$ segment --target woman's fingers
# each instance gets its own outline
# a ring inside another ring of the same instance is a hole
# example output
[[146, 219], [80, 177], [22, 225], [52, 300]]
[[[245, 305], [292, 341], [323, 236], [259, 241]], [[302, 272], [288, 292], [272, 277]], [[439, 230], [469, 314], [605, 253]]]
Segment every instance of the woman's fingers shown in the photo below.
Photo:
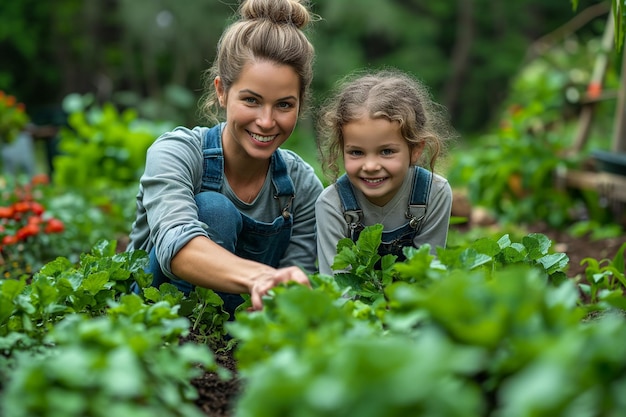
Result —
[[310, 283], [307, 275], [298, 267], [293, 266], [284, 268], [276, 269], [270, 272], [264, 272], [262, 275], [255, 278], [250, 292], [252, 307], [255, 310], [261, 310], [263, 306], [262, 298], [275, 286], [284, 283], [293, 282], [310, 287]]

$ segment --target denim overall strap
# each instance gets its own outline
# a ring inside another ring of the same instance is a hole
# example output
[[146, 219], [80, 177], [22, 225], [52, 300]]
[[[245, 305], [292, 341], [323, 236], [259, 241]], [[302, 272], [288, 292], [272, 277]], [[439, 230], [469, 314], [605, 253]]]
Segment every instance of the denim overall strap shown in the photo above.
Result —
[[413, 186], [408, 208], [406, 215], [412, 228], [416, 229], [418, 233], [421, 229], [422, 221], [426, 214], [427, 208], [427, 204], [432, 183], [433, 176], [431, 172], [419, 166], [415, 166], [413, 181]]
[[295, 188], [291, 179], [287, 172], [286, 164], [279, 150], [277, 150], [272, 155], [271, 163], [272, 169], [272, 181], [276, 192], [273, 197], [280, 200], [282, 209], [281, 213], [284, 218], [287, 218], [291, 215], [290, 212], [291, 205], [295, 196]]
[[223, 180], [224, 164], [224, 160], [221, 142], [222, 131], [225, 124], [221, 123], [208, 130], [203, 138], [203, 164], [202, 191], [219, 191]]
[[344, 210], [344, 217], [350, 230], [352, 240], [356, 242], [360, 233], [364, 227], [362, 221], [363, 217], [363, 213], [356, 199], [353, 188], [346, 174], [342, 174], [338, 179], [335, 184], [337, 190]]

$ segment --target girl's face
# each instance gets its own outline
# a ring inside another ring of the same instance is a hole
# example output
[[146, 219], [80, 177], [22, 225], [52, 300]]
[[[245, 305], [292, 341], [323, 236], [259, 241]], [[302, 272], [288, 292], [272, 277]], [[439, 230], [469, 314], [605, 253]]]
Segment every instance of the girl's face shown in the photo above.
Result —
[[214, 82], [220, 105], [226, 108], [226, 117], [227, 127], [223, 133], [224, 151], [233, 150], [238, 153], [242, 152], [248, 157], [256, 159], [269, 159], [272, 153], [287, 140], [293, 131], [297, 121], [300, 103], [299, 97], [300, 85], [299, 78], [292, 67], [267, 61], [249, 62], [243, 69], [237, 80], [227, 92], [218, 76]]
[[409, 166], [417, 161], [422, 151], [422, 147], [414, 146], [412, 151], [401, 133], [399, 123], [390, 121], [385, 118], [371, 118], [367, 115], [344, 125], [342, 130], [344, 139], [343, 155], [345, 170], [352, 184], [360, 190], [370, 202], [379, 206], [383, 206], [390, 201], [400, 188], [408, 171]]

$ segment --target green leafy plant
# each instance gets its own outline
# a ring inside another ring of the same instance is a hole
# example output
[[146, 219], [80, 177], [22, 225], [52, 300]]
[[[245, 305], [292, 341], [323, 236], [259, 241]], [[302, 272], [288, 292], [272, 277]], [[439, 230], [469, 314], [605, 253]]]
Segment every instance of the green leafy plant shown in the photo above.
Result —
[[[372, 333], [367, 321], [360, 323], [354, 318], [354, 304], [345, 299], [337, 299], [320, 288], [313, 290], [297, 285], [289, 287], [279, 287], [274, 289], [273, 298], [268, 298], [262, 312], [246, 314], [241, 314], [236, 321], [227, 323], [227, 329], [239, 342], [235, 352], [239, 369], [243, 375], [257, 364], [270, 359], [284, 348], [291, 349], [300, 352], [315, 352], [319, 354], [336, 348], [335, 343], [342, 335], [354, 333], [363, 334]], [[306, 310], [310, 314], [301, 314]]]
[[146, 280], [144, 270], [148, 262], [146, 253], [140, 251], [115, 254], [115, 242], [102, 241], [88, 253], [82, 254], [79, 263], [75, 264], [66, 258], [59, 257], [43, 266], [32, 278], [28, 284], [25, 279], [17, 280], [0, 280], [0, 348], [5, 355], [11, 356], [12, 352], [29, 348], [43, 342], [50, 329], [68, 314], [83, 314], [95, 317], [102, 315], [109, 309], [111, 300], [115, 300], [122, 294], [130, 293], [130, 286], [134, 280]]
[[310, 349], [303, 352], [286, 347], [252, 369], [246, 381], [246, 389], [236, 405], [235, 417], [250, 417], [291, 415], [336, 417], [350, 415], [365, 417], [400, 417], [409, 415], [475, 417], [483, 415], [484, 405], [477, 385], [465, 377], [484, 364], [485, 356], [476, 349], [455, 346], [435, 331], [426, 330], [418, 340], [379, 336], [358, 336], [338, 337], [331, 346], [316, 352]]
[[568, 232], [574, 236], [578, 237], [582, 237], [588, 234], [590, 239], [593, 241], [601, 239], [612, 238], [616, 238], [623, 234], [624, 232], [623, 228], [617, 224], [601, 224], [600, 222], [593, 220], [584, 220], [586, 221], [581, 221], [574, 224], [568, 228]]
[[155, 123], [149, 123], [138, 118], [137, 112], [131, 108], [120, 112], [111, 102], [100, 105], [89, 105], [89, 99], [69, 95], [66, 99], [66, 106], [71, 109], [68, 119], [69, 128], [63, 128], [60, 134], [59, 153], [54, 159], [54, 182], [60, 186], [68, 186], [93, 193], [106, 189], [135, 185], [144, 167], [146, 150], [165, 127]]
[[[592, 74], [592, 68], [589, 64], [598, 54], [605, 53], [596, 38], [583, 44], [573, 37], [553, 47], [546, 53], [528, 62], [512, 80], [509, 93], [500, 115], [487, 133], [475, 139], [470, 148], [455, 154], [447, 176], [454, 186], [466, 188], [472, 204], [487, 208], [502, 223], [531, 223], [544, 222], [553, 227], [562, 228], [579, 219], [582, 211], [589, 217], [603, 224], [610, 220], [607, 209], [593, 203], [598, 199], [597, 193], [591, 196], [565, 188], [557, 181], [557, 173], [578, 168], [586, 156], [584, 150], [574, 156], [570, 151], [579, 121], [577, 115]], [[612, 125], [613, 116], [604, 103], [597, 103], [595, 115], [596, 127], [590, 134], [590, 141], [609, 134], [602, 126]], [[619, 79], [614, 69], [608, 69], [604, 88], [618, 88]]]
[[532, 133], [529, 129], [533, 116], [530, 111], [521, 110], [513, 117], [518, 126], [510, 127], [504, 125], [492, 134], [481, 139], [480, 151], [472, 152], [459, 156], [451, 171], [451, 175], [458, 183], [467, 185], [471, 201], [476, 205], [487, 207], [504, 223], [533, 222], [544, 220], [553, 226], [563, 226], [572, 220], [570, 208], [575, 205], [572, 197], [564, 190], [557, 189], [553, 173], [568, 162], [558, 155], [566, 148], [558, 134], [547, 132]]
[[585, 273], [586, 281], [579, 284], [585, 295], [589, 297], [591, 303], [595, 303], [603, 301], [617, 308], [626, 310], [626, 301], [624, 297], [626, 290], [625, 260], [626, 242], [620, 248], [613, 259], [605, 259], [599, 260], [591, 258], [584, 258], [581, 262], [581, 266], [586, 264]]
[[[472, 247], [438, 251], [440, 261], [428, 253], [428, 248], [406, 250], [407, 261], [394, 264], [395, 277], [381, 286], [385, 296], [370, 305], [355, 292], [346, 292], [341, 283], [323, 275], [313, 275], [314, 290], [295, 285], [275, 288], [264, 310], [243, 315], [228, 326], [239, 342], [236, 349], [246, 388], [237, 401], [235, 416], [293, 415], [315, 415], [340, 416], [355, 413], [361, 416], [420, 415], [509, 416], [547, 416], [579, 414], [585, 410], [600, 410], [601, 415], [618, 415], [626, 410], [619, 388], [625, 383], [626, 358], [622, 344], [626, 339], [626, 328], [623, 318], [612, 314], [608, 304], [596, 305], [606, 313], [592, 322], [584, 320], [588, 312], [582, 305], [576, 281], [554, 279], [567, 269], [567, 256], [549, 252], [550, 242], [545, 236], [530, 234], [515, 243], [507, 236], [476, 241]], [[351, 246], [345, 246], [340, 257], [351, 260], [350, 267], [361, 271], [364, 279], [379, 279], [367, 272], [376, 266], [370, 255], [361, 258], [365, 263], [359, 267], [354, 260], [377, 247], [373, 232]]]
[[[197, 394], [190, 381], [209, 369], [216, 369], [211, 352], [205, 346], [194, 344], [163, 343], [171, 335], [178, 336], [188, 331], [189, 322], [171, 313], [171, 306], [157, 305], [149, 307], [141, 306], [140, 310], [125, 308], [135, 312], [132, 317], [123, 315], [119, 307], [115, 308], [115, 316], [88, 317], [81, 315], [70, 315], [57, 325], [48, 337], [55, 347], [42, 354], [33, 356], [26, 353], [17, 355], [15, 366], [3, 393], [2, 414], [16, 417], [37, 415], [43, 417], [62, 416], [146, 416], [199, 417], [204, 414], [192, 403]], [[153, 321], [150, 325], [145, 321], [133, 317], [140, 317]]]
[[[332, 270], [341, 271], [334, 275], [339, 284], [345, 287], [349, 287], [349, 293], [363, 299], [373, 302], [381, 296], [383, 287], [392, 281], [391, 269], [396, 258], [392, 255], [387, 255], [381, 258], [377, 251], [381, 241], [383, 227], [379, 224], [365, 228], [361, 233], [357, 242], [353, 242], [349, 237], [339, 241], [337, 247], [337, 253], [332, 266]], [[376, 267], [380, 261], [380, 268]]]
[[[230, 374], [214, 365], [210, 349], [222, 337], [230, 337], [243, 389], [233, 405], [233, 416], [306, 415], [386, 417], [398, 415], [451, 416], [543, 416], [576, 415], [597, 409], [598, 415], [619, 415], [626, 411], [621, 389], [626, 382], [626, 325], [621, 312], [626, 306], [623, 300], [624, 244], [612, 260], [588, 260], [590, 277], [600, 273], [598, 287], [596, 301], [582, 298], [578, 280], [567, 278], [568, 255], [552, 251], [552, 241], [542, 234], [488, 236], [451, 248], [439, 248], [435, 256], [428, 245], [404, 249], [405, 262], [378, 256], [381, 226], [366, 228], [357, 242], [343, 241], [335, 265], [343, 269], [339, 278], [318, 274], [310, 275], [312, 288], [292, 283], [275, 287], [266, 295], [263, 311], [239, 311], [236, 321], [227, 321], [218, 296], [210, 290], [197, 290], [186, 297], [173, 286], [147, 287], [151, 279], [145, 272], [147, 254], [142, 251], [117, 253], [114, 241], [103, 241], [79, 257], [78, 264], [61, 257], [47, 264], [28, 282], [24, 279], [0, 280], [0, 413], [13, 416], [153, 415], [195, 417], [202, 415], [193, 402], [197, 395], [190, 381], [210, 369], [229, 379]], [[144, 291], [143, 296], [130, 292], [130, 284], [136, 281]], [[590, 310], [600, 313], [589, 319]], [[192, 331], [202, 337], [190, 338]]]
[[197, 342], [206, 344], [215, 350], [224, 349], [230, 349], [232, 344], [224, 343], [227, 334], [225, 324], [229, 319], [229, 315], [222, 308], [224, 302], [214, 291], [206, 288], [196, 287], [187, 297], [172, 284], [164, 283], [158, 288], [148, 286], [150, 282], [143, 282], [139, 285], [143, 290], [144, 298], [152, 302], [166, 301], [180, 307], [179, 314], [191, 320], [191, 329]]
[[90, 193], [86, 194], [77, 189], [61, 187], [56, 185], [50, 189], [46, 189], [45, 205], [50, 214], [62, 221], [65, 226], [62, 239], [56, 243], [55, 247], [59, 255], [76, 262], [81, 254], [90, 251], [92, 247], [102, 240], [118, 240], [127, 238], [130, 226], [134, 219], [136, 207], [134, 203], [137, 190], [136, 186], [117, 189], [110, 189], [105, 193], [95, 195]]

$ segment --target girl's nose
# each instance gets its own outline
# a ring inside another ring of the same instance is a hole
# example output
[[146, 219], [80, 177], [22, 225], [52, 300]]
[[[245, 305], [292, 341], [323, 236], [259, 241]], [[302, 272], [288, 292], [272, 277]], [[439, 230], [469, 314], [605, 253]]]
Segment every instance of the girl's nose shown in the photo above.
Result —
[[369, 157], [367, 157], [364, 162], [363, 164], [363, 168], [361, 168], [365, 171], [375, 171], [379, 170], [381, 166], [377, 158]]

